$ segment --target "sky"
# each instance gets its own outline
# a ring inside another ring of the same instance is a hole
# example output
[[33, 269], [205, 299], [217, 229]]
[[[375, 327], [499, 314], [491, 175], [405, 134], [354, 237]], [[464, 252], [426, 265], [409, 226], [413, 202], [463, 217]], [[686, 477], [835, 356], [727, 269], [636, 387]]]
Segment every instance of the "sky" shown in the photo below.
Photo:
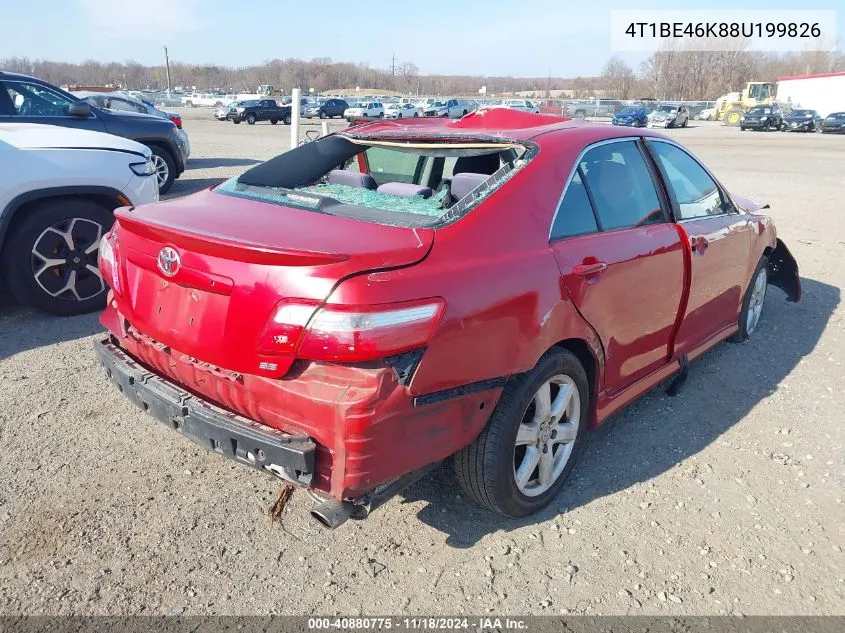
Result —
[[[253, 0], [234, 3], [230, 0], [38, 0], [34, 2], [16, 2], [3, 10], [0, 59], [16, 56], [76, 62], [92, 59], [100, 61], [136, 61], [149, 65], [164, 63], [162, 45], [167, 45], [171, 60], [197, 64], [244, 66], [275, 58], [297, 57], [304, 59], [323, 57], [389, 69], [394, 52], [397, 63], [414, 62], [423, 74], [447, 74], [575, 77], [598, 75], [610, 55], [610, 10], [615, 9], [738, 9], [736, 2], [728, 0], [695, 1], [604, 0], [595, 2], [552, 0], [372, 0], [370, 9], [353, 10], [350, 1]], [[837, 9], [838, 42], [845, 42], [845, 7], [840, 0], [815, 0], [811, 9]], [[745, 0], [742, 9], [800, 9], [794, 0]], [[619, 54], [636, 69], [649, 53]]]

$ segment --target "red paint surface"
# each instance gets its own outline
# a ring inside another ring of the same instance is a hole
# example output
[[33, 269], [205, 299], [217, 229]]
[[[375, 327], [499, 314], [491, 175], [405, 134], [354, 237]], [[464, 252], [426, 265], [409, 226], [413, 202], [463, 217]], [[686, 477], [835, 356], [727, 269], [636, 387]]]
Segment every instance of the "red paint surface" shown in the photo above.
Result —
[[[592, 416], [594, 426], [677, 370], [680, 353], [697, 354], [734, 332], [742, 294], [764, 249], [775, 245], [774, 228], [765, 216], [744, 212], [680, 224], [667, 223], [567, 239], [549, 244], [549, 229], [565, 183], [580, 152], [591, 143], [609, 138], [657, 135], [647, 130], [629, 130], [501, 109], [457, 120], [425, 119], [379, 122], [354, 127], [354, 134], [396, 138], [444, 136], [454, 138], [501, 137], [531, 140], [541, 150], [526, 166], [460, 221], [436, 230], [387, 227], [206, 192], [116, 215], [124, 289], [100, 320], [139, 362], [226, 408], [276, 428], [312, 436], [319, 445], [316, 486], [338, 498], [357, 495], [413, 469], [445, 457], [472, 441], [486, 422], [500, 394], [500, 388], [415, 408], [412, 397], [530, 370], [547, 349], [566, 340], [584, 341], [595, 361]], [[418, 300], [442, 296], [446, 309], [409, 386], [401, 386], [391, 368], [379, 361], [357, 366], [257, 354], [256, 343], [277, 303], [286, 297], [356, 307]], [[152, 263], [165, 244], [181, 253], [183, 270], [167, 280]], [[691, 237], [707, 241], [704, 255], [691, 252]], [[278, 363], [275, 370], [258, 370], [259, 361]], [[575, 268], [605, 263], [601, 270]]]

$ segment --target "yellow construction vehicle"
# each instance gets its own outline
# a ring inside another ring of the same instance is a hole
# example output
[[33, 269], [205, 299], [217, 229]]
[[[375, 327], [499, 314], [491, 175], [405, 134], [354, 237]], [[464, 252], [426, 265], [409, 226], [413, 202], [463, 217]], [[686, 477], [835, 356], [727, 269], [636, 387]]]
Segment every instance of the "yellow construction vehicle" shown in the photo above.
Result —
[[722, 120], [727, 126], [738, 126], [742, 115], [750, 108], [759, 105], [769, 105], [774, 104], [776, 84], [768, 82], [748, 82], [742, 92], [727, 93], [716, 100], [716, 120]]

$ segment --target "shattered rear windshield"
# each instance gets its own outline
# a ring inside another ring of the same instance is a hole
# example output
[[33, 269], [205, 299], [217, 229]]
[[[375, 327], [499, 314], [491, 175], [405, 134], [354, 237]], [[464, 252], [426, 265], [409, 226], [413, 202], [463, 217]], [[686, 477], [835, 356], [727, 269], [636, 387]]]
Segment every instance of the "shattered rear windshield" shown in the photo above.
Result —
[[214, 190], [219, 193], [323, 213], [397, 226], [437, 226], [457, 220], [494, 192], [530, 159], [536, 151], [533, 145], [509, 140], [455, 139], [420, 139], [412, 141], [386, 141], [352, 138], [341, 135], [333, 135], [301, 146], [250, 169], [240, 176], [225, 182]]

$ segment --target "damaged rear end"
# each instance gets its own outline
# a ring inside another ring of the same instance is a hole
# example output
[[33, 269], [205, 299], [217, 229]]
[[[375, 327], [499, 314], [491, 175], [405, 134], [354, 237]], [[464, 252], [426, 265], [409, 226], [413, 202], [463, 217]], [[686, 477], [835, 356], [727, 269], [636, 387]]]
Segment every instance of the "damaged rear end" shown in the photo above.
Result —
[[[530, 147], [499, 139], [465, 139], [449, 143], [431, 136], [423, 141], [333, 136], [299, 147], [215, 188], [174, 201], [116, 211], [116, 224], [100, 245], [101, 271], [112, 292], [101, 320], [110, 336], [95, 347], [108, 376], [129, 399], [172, 429], [215, 452], [314, 491], [326, 499], [314, 515], [332, 528], [351, 516], [363, 516], [467, 442], [455, 432], [479, 411], [474, 395], [436, 409], [416, 407], [408, 385], [446, 311], [446, 298], [403, 286], [402, 270], [424, 263], [440, 226], [461, 220], [530, 159]], [[370, 275], [399, 288], [390, 302], [379, 301], [371, 283], [355, 284], [356, 294], [337, 292], [344, 283]]]

